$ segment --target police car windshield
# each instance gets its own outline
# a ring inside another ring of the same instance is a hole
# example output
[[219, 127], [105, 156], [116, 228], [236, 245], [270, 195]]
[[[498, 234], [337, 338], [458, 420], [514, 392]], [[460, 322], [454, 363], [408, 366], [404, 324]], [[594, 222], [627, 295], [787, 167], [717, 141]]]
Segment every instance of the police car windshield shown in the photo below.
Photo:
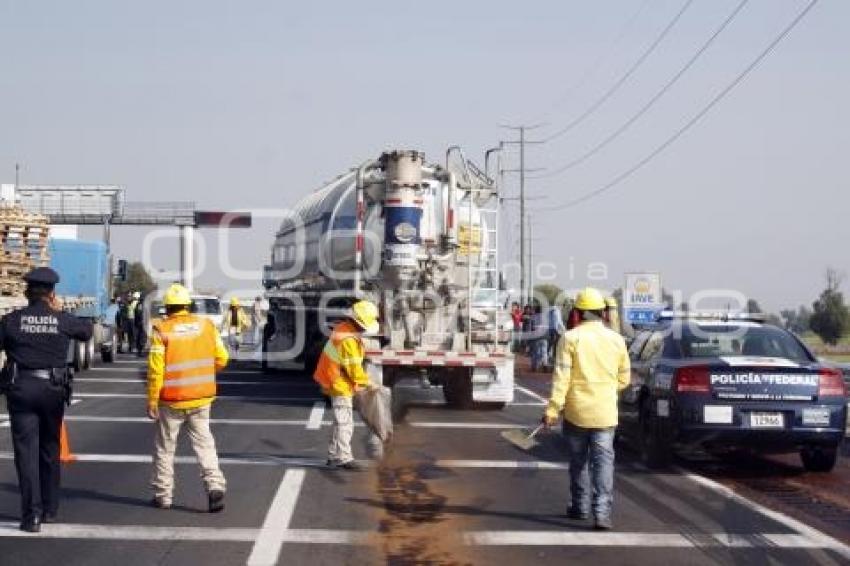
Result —
[[772, 357], [807, 363], [815, 361], [803, 346], [789, 333], [776, 327], [756, 325], [706, 325], [692, 323], [682, 325], [680, 337], [672, 340], [666, 353], [672, 357], [681, 358], [705, 358], [727, 356]]
[[215, 298], [197, 298], [193, 300], [191, 312], [198, 314], [221, 314], [220, 301]]

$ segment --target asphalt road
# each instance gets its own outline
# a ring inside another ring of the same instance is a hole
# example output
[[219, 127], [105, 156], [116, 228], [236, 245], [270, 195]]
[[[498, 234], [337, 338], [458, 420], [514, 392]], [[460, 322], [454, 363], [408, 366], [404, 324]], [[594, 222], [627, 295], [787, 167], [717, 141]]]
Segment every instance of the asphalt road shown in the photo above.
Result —
[[[190, 447], [184, 437], [178, 451], [176, 506], [168, 511], [151, 508], [149, 481], [153, 426], [144, 418], [143, 364], [135, 358], [121, 357], [118, 363], [79, 375], [75, 404], [69, 409], [67, 423], [77, 461], [64, 467], [64, 496], [58, 524], [46, 525], [40, 535], [27, 535], [17, 530], [19, 504], [7, 420], [0, 414], [0, 564], [100, 565], [367, 564], [539, 564], [541, 560], [593, 562], [595, 566], [610, 564], [846, 564], [850, 559], [849, 547], [800, 521], [761, 506], [704, 477], [681, 471], [655, 473], [642, 468], [626, 450], [618, 458], [613, 532], [594, 532], [590, 524], [566, 519], [567, 475], [563, 447], [557, 433], [550, 433], [532, 453], [522, 452], [500, 438], [500, 430], [536, 423], [541, 412], [540, 383], [519, 383], [515, 402], [503, 411], [457, 411], [444, 408], [440, 391], [411, 384], [396, 389], [397, 433], [382, 461], [359, 473], [324, 469], [330, 417], [309, 378], [293, 374], [265, 376], [246, 366], [232, 368], [220, 376], [220, 397], [213, 407], [213, 428], [228, 484], [227, 509], [217, 516], [204, 513], [206, 501]], [[366, 459], [366, 428], [359, 426], [355, 438], [355, 455]]]

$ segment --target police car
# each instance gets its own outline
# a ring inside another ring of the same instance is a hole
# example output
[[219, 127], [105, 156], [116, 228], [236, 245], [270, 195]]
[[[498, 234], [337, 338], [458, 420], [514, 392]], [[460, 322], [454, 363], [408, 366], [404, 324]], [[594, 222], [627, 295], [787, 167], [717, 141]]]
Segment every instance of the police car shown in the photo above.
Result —
[[841, 370], [822, 364], [794, 334], [764, 322], [757, 315], [695, 314], [663, 312], [656, 325], [639, 332], [629, 347], [632, 368], [631, 383], [620, 397], [620, 433], [636, 441], [647, 464], [653, 467], [667, 465], [675, 447], [753, 448], [765, 452], [799, 452], [804, 467], [809, 471], [826, 472], [833, 468], [844, 436], [847, 417], [846, 388]]

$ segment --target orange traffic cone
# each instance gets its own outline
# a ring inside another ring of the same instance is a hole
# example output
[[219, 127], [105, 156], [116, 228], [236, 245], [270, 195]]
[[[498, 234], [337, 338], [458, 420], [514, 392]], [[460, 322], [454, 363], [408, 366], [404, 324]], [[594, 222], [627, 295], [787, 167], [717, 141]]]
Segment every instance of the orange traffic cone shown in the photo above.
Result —
[[61, 425], [60, 434], [60, 462], [66, 463], [76, 460], [76, 458], [71, 451], [66, 428], [63, 420]]

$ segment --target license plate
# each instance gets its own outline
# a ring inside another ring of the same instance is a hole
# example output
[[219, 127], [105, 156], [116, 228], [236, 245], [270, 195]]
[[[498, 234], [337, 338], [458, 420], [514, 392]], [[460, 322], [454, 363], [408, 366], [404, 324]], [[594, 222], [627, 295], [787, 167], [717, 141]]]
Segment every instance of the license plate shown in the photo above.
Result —
[[784, 424], [783, 413], [750, 413], [750, 426], [753, 428], [783, 428]]

